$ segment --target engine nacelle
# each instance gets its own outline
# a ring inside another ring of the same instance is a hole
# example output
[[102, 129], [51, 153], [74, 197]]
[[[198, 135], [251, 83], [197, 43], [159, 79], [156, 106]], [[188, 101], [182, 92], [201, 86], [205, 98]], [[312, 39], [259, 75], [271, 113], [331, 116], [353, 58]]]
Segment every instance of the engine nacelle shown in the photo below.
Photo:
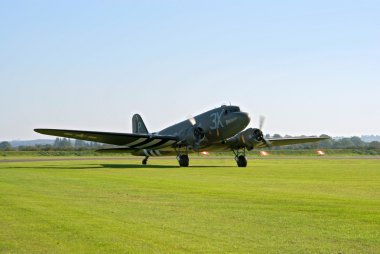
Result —
[[205, 136], [204, 131], [202, 128], [194, 126], [195, 127], [189, 128], [186, 132], [184, 139], [183, 137], [183, 142], [187, 144], [186, 145], [193, 147], [195, 149], [197, 149], [202, 141], [204, 140]]
[[235, 146], [245, 147], [249, 150], [252, 150], [256, 144], [258, 144], [264, 141], [264, 137], [262, 132], [260, 129], [254, 128], [251, 128], [239, 133], [227, 141], [230, 143], [230, 142], [235, 144]]

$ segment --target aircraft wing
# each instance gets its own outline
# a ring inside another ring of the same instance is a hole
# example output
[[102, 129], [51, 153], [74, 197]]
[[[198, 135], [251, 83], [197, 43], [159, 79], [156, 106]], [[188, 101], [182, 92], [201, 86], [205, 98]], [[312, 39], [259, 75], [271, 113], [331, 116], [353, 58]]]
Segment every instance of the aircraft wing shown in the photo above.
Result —
[[[312, 142], [316, 142], [324, 140], [329, 139], [328, 137], [302, 137], [300, 138], [270, 138], [266, 139], [270, 144], [272, 146], [281, 146], [306, 143]], [[267, 144], [263, 143], [258, 146], [260, 147], [265, 147], [266, 145]]]
[[178, 142], [178, 138], [174, 136], [167, 136], [152, 134], [132, 134], [122, 133], [104, 132], [88, 131], [72, 130], [50, 129], [35, 129], [34, 131], [42, 134], [62, 137], [89, 141], [108, 144], [120, 146], [123, 146], [130, 149], [156, 149], [170, 146]]

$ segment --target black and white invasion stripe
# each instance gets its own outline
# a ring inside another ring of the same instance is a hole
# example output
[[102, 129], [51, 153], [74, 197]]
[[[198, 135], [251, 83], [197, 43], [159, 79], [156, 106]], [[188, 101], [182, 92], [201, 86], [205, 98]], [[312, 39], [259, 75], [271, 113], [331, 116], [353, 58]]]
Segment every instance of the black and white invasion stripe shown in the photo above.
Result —
[[144, 154], [149, 157], [152, 156], [161, 156], [161, 154], [159, 150], [151, 150], [143, 149]]
[[167, 140], [156, 138], [140, 138], [130, 143], [129, 143], [125, 145], [130, 148], [141, 149], [153, 149], [153, 148], [157, 149], [173, 145], [173, 144], [177, 142], [174, 140]]

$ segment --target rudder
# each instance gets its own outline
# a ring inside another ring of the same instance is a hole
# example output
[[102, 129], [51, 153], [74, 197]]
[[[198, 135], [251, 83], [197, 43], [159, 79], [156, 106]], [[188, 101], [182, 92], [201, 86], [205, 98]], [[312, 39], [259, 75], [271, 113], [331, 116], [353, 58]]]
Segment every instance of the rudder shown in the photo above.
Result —
[[143, 134], [147, 134], [149, 133], [143, 121], [141, 116], [139, 114], [135, 114], [132, 119], [132, 129], [133, 133]]

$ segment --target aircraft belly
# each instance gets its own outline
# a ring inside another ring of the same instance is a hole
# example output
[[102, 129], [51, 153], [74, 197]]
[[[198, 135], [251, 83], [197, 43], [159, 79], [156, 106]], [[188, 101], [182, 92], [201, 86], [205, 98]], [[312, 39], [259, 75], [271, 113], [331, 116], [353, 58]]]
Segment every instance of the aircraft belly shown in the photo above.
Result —
[[140, 150], [136, 150], [136, 151], [132, 153], [132, 155], [139, 156], [150, 156], [154, 157], [163, 156], [172, 156], [177, 155], [177, 153], [174, 149], [170, 150], [155, 150], [147, 149], [144, 149]]
[[222, 152], [231, 150], [226, 144], [218, 143], [213, 143], [215, 144], [210, 144], [205, 146], [200, 149], [201, 151], [214, 152]]

